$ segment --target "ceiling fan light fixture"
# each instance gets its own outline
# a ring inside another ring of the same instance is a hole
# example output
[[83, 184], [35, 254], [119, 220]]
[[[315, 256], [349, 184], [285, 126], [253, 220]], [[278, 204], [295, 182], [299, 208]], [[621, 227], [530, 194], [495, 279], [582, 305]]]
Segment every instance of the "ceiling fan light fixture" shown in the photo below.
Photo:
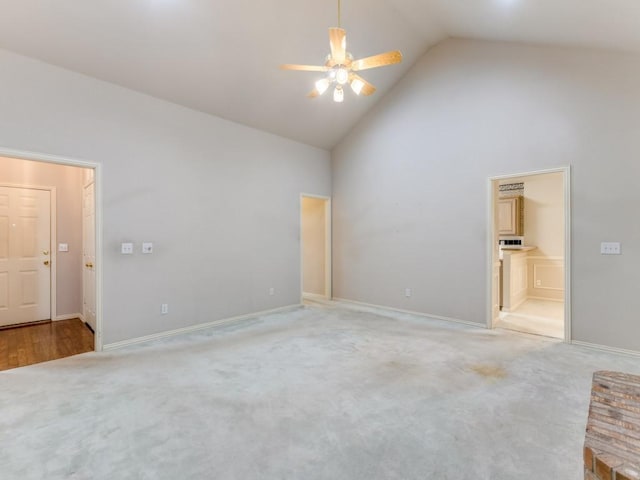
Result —
[[335, 78], [337, 83], [341, 85], [343, 85], [347, 83], [349, 78], [349, 72], [346, 68], [342, 67], [338, 67], [335, 72]]
[[334, 102], [339, 103], [343, 102], [344, 98], [344, 91], [341, 85], [337, 85], [335, 88], [334, 92], [333, 97]]
[[326, 78], [322, 78], [315, 83], [315, 87], [319, 95], [321, 95], [327, 90], [330, 85], [330, 80]]
[[364, 82], [363, 82], [359, 79], [356, 78], [351, 81], [350, 85], [353, 91], [356, 95], [360, 95], [361, 92], [364, 86]]
[[315, 82], [315, 87], [307, 96], [311, 99], [323, 94], [330, 87], [335, 85], [333, 95], [333, 100], [338, 103], [344, 102], [344, 85], [349, 84], [354, 93], [358, 95], [370, 96], [376, 91], [375, 87], [365, 79], [359, 76], [360, 71], [396, 64], [402, 62], [402, 55], [400, 51], [391, 51], [355, 60], [352, 54], [347, 51], [346, 32], [341, 26], [341, 0], [338, 0], [338, 27], [329, 27], [329, 42], [330, 52], [325, 58], [324, 65], [309, 65], [289, 64], [281, 65], [282, 69], [288, 70], [314, 72], [323, 72], [325, 77]]

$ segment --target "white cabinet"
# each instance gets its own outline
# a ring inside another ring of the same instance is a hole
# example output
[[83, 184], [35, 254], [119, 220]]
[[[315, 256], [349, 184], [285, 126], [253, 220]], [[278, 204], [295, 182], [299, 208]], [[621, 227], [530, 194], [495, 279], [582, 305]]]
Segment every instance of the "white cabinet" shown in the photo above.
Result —
[[502, 275], [502, 311], [509, 312], [514, 310], [527, 299], [528, 278], [527, 251], [504, 251]]
[[498, 199], [498, 225], [499, 235], [524, 235], [524, 217], [523, 219], [524, 200], [522, 196]]

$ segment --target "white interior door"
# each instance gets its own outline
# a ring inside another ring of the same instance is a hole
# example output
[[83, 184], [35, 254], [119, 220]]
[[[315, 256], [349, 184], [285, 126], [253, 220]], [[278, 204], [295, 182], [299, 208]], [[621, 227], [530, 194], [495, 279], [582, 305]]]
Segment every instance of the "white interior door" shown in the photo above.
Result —
[[50, 263], [51, 239], [50, 192], [46, 190], [10, 187], [0, 187], [0, 326], [51, 319], [51, 280]]
[[90, 183], [84, 187], [83, 192], [83, 313], [85, 322], [95, 331], [96, 329], [96, 297], [95, 286], [96, 282], [95, 271], [95, 183]]

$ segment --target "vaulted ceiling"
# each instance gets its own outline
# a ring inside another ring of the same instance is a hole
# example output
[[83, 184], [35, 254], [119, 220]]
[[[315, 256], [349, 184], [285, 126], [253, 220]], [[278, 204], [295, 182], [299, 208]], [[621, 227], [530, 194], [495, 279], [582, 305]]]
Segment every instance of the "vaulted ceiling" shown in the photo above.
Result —
[[284, 63], [322, 64], [328, 50], [328, 27], [337, 25], [337, 0], [0, 0], [0, 47], [24, 55], [217, 116], [323, 148], [332, 148], [410, 67], [428, 48], [448, 37], [458, 37], [597, 48], [640, 52], [640, 3], [636, 0], [342, 0], [342, 25], [347, 31], [348, 50], [357, 58], [399, 48], [405, 57], [402, 64], [363, 72], [363, 76], [379, 88], [372, 97], [356, 97], [349, 90], [343, 104], [334, 104], [329, 94], [312, 100], [305, 97], [319, 77], [316, 73], [283, 71], [277, 66]]

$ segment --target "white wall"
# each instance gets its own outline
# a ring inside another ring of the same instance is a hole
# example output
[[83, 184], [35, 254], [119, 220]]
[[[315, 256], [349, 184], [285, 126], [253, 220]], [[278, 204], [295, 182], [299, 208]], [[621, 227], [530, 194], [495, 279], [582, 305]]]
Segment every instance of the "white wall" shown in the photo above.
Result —
[[[214, 320], [300, 302], [300, 192], [330, 195], [330, 166], [327, 152], [159, 100], [4, 51], [0, 52], [0, 147], [40, 152], [102, 163], [103, 168], [104, 314], [104, 340], [105, 344]], [[119, 255], [120, 242], [135, 241], [136, 254], [130, 256]], [[154, 241], [154, 254], [145, 256], [139, 253], [141, 241]], [[160, 315], [160, 303], [169, 303], [169, 315]], [[270, 287], [277, 289], [274, 297], [267, 294]]]
[[[634, 221], [640, 194], [637, 184], [640, 173], [640, 57], [636, 55], [460, 40], [450, 40], [429, 51], [333, 152], [334, 260], [334, 296], [482, 323], [486, 321], [487, 177], [572, 165], [573, 339], [640, 351], [640, 296], [636, 295], [640, 279], [640, 222]], [[600, 256], [600, 241], [622, 241], [623, 256]], [[406, 286], [414, 289], [412, 298], [403, 297]]]
[[302, 197], [302, 234], [303, 262], [303, 292], [313, 294], [325, 296], [326, 241], [326, 200], [322, 199], [307, 197]]
[[[35, 186], [56, 187], [56, 215], [57, 243], [69, 243], [69, 252], [56, 252], [56, 315], [78, 314], [82, 312], [82, 177], [84, 169], [73, 167], [20, 160], [0, 157], [0, 183]], [[56, 249], [56, 244], [51, 246]]]

